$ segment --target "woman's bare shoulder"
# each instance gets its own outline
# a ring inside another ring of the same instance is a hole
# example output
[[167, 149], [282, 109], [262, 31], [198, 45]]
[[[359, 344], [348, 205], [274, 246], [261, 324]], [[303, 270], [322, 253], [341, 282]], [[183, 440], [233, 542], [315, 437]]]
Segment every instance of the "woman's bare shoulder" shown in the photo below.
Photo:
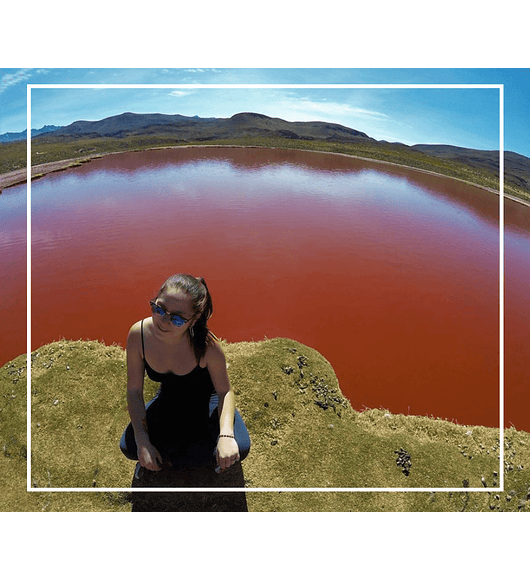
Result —
[[[142, 326], [142, 319], [133, 324], [130, 329], [128, 334], [127, 341], [127, 347], [133, 347], [139, 345], [141, 340]], [[145, 319], [144, 324], [145, 326]]]
[[222, 347], [217, 339], [211, 338], [208, 344], [205, 355], [205, 359], [208, 364], [226, 364], [226, 359], [224, 351]]

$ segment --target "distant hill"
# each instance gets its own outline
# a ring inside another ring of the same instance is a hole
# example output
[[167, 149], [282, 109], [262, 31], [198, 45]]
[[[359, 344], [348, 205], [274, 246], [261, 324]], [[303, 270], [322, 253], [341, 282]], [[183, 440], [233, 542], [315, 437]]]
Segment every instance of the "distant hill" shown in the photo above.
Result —
[[77, 121], [68, 126], [59, 128], [52, 133], [53, 137], [126, 137], [141, 134], [151, 134], [163, 132], [185, 141], [196, 141], [249, 136], [279, 137], [297, 139], [345, 141], [347, 142], [363, 140], [377, 142], [364, 133], [337, 124], [321, 122], [291, 122], [254, 113], [240, 113], [228, 118], [211, 118], [189, 117], [178, 115], [150, 114], [137, 114], [128, 112], [98, 121]]
[[[296, 140], [319, 141], [348, 144], [361, 144], [394, 148], [463, 163], [470, 167], [488, 170], [497, 175], [499, 167], [499, 151], [485, 151], [440, 144], [440, 145], [421, 144], [410, 146], [399, 143], [389, 143], [371, 138], [365, 133], [337, 124], [318, 121], [308, 122], [291, 122], [257, 113], [247, 112], [238, 113], [230, 118], [207, 118], [160, 114], [139, 114], [127, 112], [97, 121], [77, 121], [68, 126], [56, 128], [37, 137], [38, 141], [47, 142], [59, 140], [106, 137], [121, 138], [143, 135], [153, 135], [162, 133], [183, 142], [197, 142], [231, 138], [258, 137], [279, 138]], [[509, 178], [510, 183], [530, 192], [530, 159], [514, 152], [505, 152], [505, 173]]]
[[[411, 146], [411, 149], [433, 156], [465, 163], [472, 166], [484, 168], [498, 174], [499, 164], [499, 151], [488, 151], [464, 148], [447, 145], [436, 145], [422, 144]], [[530, 159], [514, 152], [505, 151], [504, 156], [504, 166], [505, 174], [509, 175], [511, 183], [528, 191], [530, 190]]]
[[[48, 125], [32, 132], [34, 143], [42, 147], [39, 160], [42, 163], [68, 157], [53, 157], [50, 152], [53, 148], [59, 156], [57, 144], [63, 144], [71, 157], [77, 157], [88, 150], [95, 152], [121, 149], [117, 142], [123, 143], [125, 151], [134, 142], [139, 148], [165, 143], [176, 145], [191, 143], [238, 141], [271, 142], [275, 140], [298, 147], [305, 146], [299, 142], [315, 142], [314, 147], [345, 151], [349, 153], [457, 176], [453, 170], [457, 165], [467, 167], [463, 174], [461, 170], [456, 171], [463, 179], [479, 183], [477, 175], [468, 173], [476, 171], [488, 176], [489, 181], [498, 179], [499, 167], [499, 152], [471, 149], [441, 144], [420, 144], [411, 146], [374, 139], [365, 133], [337, 124], [318, 121], [306, 122], [292, 122], [251, 112], [241, 112], [229, 118], [203, 118], [196, 116], [190, 117], [178, 114], [171, 115], [155, 113], [145, 114], [126, 112], [96, 121], [79, 120], [67, 126], [60, 127]], [[530, 158], [508, 151], [504, 155], [505, 171], [505, 187], [510, 187], [513, 193], [522, 190], [525, 200], [530, 194]], [[6, 151], [1, 173], [24, 167], [24, 160], [17, 157], [20, 153], [15, 152], [13, 159], [7, 159]], [[0, 142], [5, 144], [26, 139], [26, 131], [18, 133], [7, 133], [0, 136]], [[79, 149], [71, 150], [79, 141], [83, 141]], [[99, 141], [98, 145], [86, 143], [91, 140]], [[104, 145], [105, 140], [113, 141], [112, 145]], [[496, 187], [495, 182], [488, 187]]]
[[[0, 135], [0, 143], [4, 143], [16, 141], [26, 140], [27, 130], [20, 132], [8, 132]], [[46, 125], [39, 129], [32, 129], [32, 138], [42, 134], [52, 132], [57, 130], [61, 128], [60, 126], [50, 125]]]

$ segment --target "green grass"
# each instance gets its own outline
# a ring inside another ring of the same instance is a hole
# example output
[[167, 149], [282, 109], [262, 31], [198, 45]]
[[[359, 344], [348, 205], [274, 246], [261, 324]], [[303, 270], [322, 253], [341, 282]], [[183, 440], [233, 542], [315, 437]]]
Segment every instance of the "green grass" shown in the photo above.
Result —
[[[241, 467], [246, 509], [260, 511], [530, 511], [529, 492], [530, 434], [512, 428], [505, 430], [505, 491], [467, 492], [466, 487], [498, 486], [499, 474], [499, 431], [491, 428], [459, 425], [438, 419], [392, 414], [383, 409], [353, 410], [341, 392], [333, 369], [319, 353], [290, 339], [276, 339], [259, 342], [224, 344], [230, 376], [236, 394], [238, 407], [251, 433], [252, 451]], [[126, 459], [118, 449], [118, 440], [128, 421], [125, 396], [126, 382], [124, 349], [91, 341], [62, 341], [41, 347], [32, 354], [32, 429], [31, 486], [38, 491], [26, 492], [26, 379], [25, 356], [19, 357], [0, 369], [0, 484], [2, 489], [0, 511], [130, 511], [135, 508], [135, 495], [128, 492], [96, 492], [97, 488], [131, 488], [135, 463]], [[143, 495], [150, 499], [149, 510], [227, 510], [236, 493], [216, 494], [150, 492]], [[463, 488], [459, 491], [415, 492], [256, 492], [250, 488], [291, 488]], [[402, 448], [410, 455], [411, 464], [408, 476], [396, 462]], [[94, 492], [46, 492], [46, 488], [92, 488]], [[155, 393], [156, 385], [147, 380], [146, 399]], [[204, 507], [205, 496], [215, 497], [215, 507]], [[209, 485], [224, 486], [228, 480], [215, 477]]]

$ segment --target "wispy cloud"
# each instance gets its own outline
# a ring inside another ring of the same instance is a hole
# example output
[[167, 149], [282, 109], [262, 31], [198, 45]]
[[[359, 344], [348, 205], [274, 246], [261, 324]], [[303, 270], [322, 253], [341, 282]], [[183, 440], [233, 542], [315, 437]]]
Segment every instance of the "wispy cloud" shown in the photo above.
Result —
[[196, 68], [194, 69], [184, 69], [184, 72], [191, 73], [201, 73], [212, 72], [216, 73], [217, 72], [221, 72], [220, 70], [213, 68], [204, 69], [202, 68]]
[[190, 90], [181, 90], [177, 89], [170, 92], [170, 96], [177, 97], [183, 97], [188, 96], [194, 93], [196, 91]]
[[31, 69], [21, 69], [13, 73], [8, 73], [3, 76], [0, 80], [0, 93], [15, 85], [22, 83], [28, 79], [31, 75]]
[[352, 105], [348, 103], [326, 100], [314, 100], [307, 98], [288, 98], [281, 103], [281, 107], [292, 116], [298, 117], [298, 120], [322, 120], [339, 122], [347, 120], [360, 119], [375, 121], [386, 121], [390, 119], [389, 115], [376, 110], [369, 109]]

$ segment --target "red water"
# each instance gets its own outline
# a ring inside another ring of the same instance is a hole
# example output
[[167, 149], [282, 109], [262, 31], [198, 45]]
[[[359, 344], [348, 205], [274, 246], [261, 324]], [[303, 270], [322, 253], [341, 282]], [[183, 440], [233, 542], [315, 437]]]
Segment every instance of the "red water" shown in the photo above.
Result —
[[[257, 340], [279, 336], [291, 337], [318, 350], [333, 364], [343, 390], [355, 408], [384, 407], [392, 412], [429, 415], [468, 424], [499, 425], [499, 280], [498, 197], [453, 180], [341, 156], [290, 151], [250, 149], [192, 148], [111, 155], [81, 167], [45, 177], [32, 183], [32, 349], [61, 337], [98, 339], [124, 344], [129, 325], [149, 314], [148, 302], [167, 275], [182, 271], [206, 277], [214, 300], [212, 331], [230, 341]], [[529, 331], [528, 282], [530, 271], [530, 209], [514, 203], [506, 205], [506, 342], [505, 417], [520, 429], [530, 430], [526, 407], [529, 365], [526, 349]], [[6, 190], [0, 197], [3, 224], [0, 247], [5, 282], [1, 291], [4, 328], [0, 342], [2, 363], [25, 351], [25, 186]]]

